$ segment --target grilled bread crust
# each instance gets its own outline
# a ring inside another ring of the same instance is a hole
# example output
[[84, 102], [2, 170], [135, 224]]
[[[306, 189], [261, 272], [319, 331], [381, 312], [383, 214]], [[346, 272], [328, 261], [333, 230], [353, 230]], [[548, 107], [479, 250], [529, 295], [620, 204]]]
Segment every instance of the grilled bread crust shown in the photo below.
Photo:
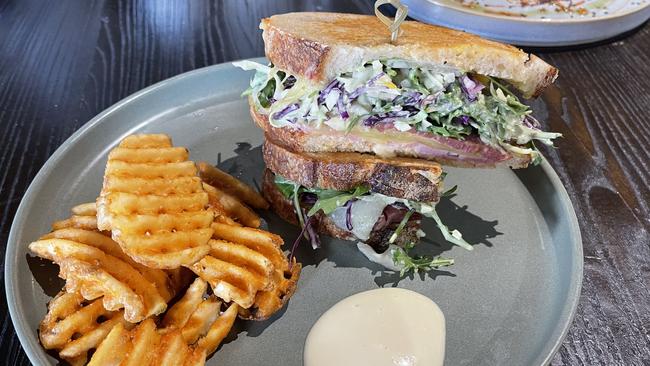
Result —
[[395, 44], [390, 43], [390, 32], [375, 16], [318, 12], [302, 12], [275, 15], [261, 20], [266, 57], [276, 66], [294, 75], [308, 79], [317, 84], [326, 83], [342, 72], [353, 70], [366, 62], [379, 59], [396, 58], [424, 64], [446, 64], [462, 70], [503, 79], [509, 82], [527, 98], [537, 96], [557, 78], [558, 70], [534, 55], [526, 53], [514, 47], [491, 41], [463, 32], [413, 21], [404, 21], [401, 26], [402, 33]]
[[[335, 153], [348, 152], [367, 153], [371, 154], [378, 149], [378, 144], [361, 137], [355, 137], [353, 132], [348, 135], [332, 134], [331, 135], [314, 133], [290, 126], [279, 128], [271, 126], [267, 114], [262, 113], [255, 108], [254, 104], [250, 102], [250, 111], [252, 119], [265, 132], [266, 138], [277, 145], [283, 146], [290, 151], [301, 153], [309, 152], [314, 153]], [[459, 159], [452, 156], [440, 156], [428, 161], [424, 157], [403, 154], [399, 151], [391, 151], [399, 157], [410, 158], [409, 161], [421, 160], [423, 165], [430, 161], [449, 166], [468, 168], [477, 168], [494, 167], [498, 165], [508, 166], [514, 169], [527, 167], [531, 161], [531, 156], [520, 154], [508, 153], [507, 159], [499, 162], [478, 162]], [[386, 161], [392, 164], [394, 157], [376, 157], [377, 160]], [[396, 132], [396, 134], [408, 134], [408, 132]], [[486, 146], [478, 146], [478, 148], [489, 148]]]
[[424, 202], [437, 202], [442, 183], [441, 179], [442, 167], [437, 163], [419, 159], [405, 158], [380, 159], [373, 155], [357, 153], [302, 153], [294, 152], [274, 142], [267, 136], [263, 146], [263, 155], [266, 167], [276, 174], [309, 188], [317, 188], [330, 189], [341, 191], [351, 190], [361, 185], [367, 185], [371, 191], [389, 196]]
[[[284, 220], [294, 225], [298, 225], [298, 221], [293, 203], [282, 194], [278, 189], [274, 181], [275, 176], [269, 169], [265, 169], [262, 184], [262, 193], [264, 197], [270, 204], [271, 209]], [[345, 240], [352, 241], [358, 240], [354, 235], [347, 231], [340, 228], [327, 216], [318, 211], [311, 220], [317, 233]], [[402, 246], [408, 243], [417, 243], [419, 240], [417, 232], [420, 227], [419, 222], [418, 225], [411, 225], [402, 230], [395, 242], [396, 245]], [[386, 228], [378, 232], [373, 232], [373, 236], [377, 238], [388, 238], [392, 235], [393, 230]], [[380, 246], [386, 243], [381, 243]]]

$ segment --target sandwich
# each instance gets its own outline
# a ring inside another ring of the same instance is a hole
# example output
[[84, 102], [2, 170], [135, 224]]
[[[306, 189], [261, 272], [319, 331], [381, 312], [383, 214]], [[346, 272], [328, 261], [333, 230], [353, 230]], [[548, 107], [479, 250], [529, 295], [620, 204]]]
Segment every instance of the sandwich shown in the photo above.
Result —
[[526, 98], [537, 96], [557, 78], [558, 70], [537, 57], [510, 46], [490, 41], [462, 32], [411, 21], [401, 23], [402, 34], [395, 44], [390, 43], [389, 31], [373, 16], [327, 13], [288, 13], [263, 19], [261, 23], [266, 55], [271, 65], [262, 65], [247, 61], [236, 63], [239, 67], [256, 71], [248, 91], [252, 118], [270, 138], [297, 152], [346, 152], [369, 153], [383, 158], [408, 157], [462, 167], [493, 167], [499, 165], [522, 168], [541, 159], [535, 143], [550, 145], [561, 134], [541, 131], [540, 124], [513, 91]]
[[272, 209], [286, 220], [303, 227], [297, 243], [305, 236], [317, 248], [320, 234], [358, 242], [359, 249], [369, 258], [392, 269], [407, 270], [427, 269], [454, 263], [444, 258], [409, 257], [408, 252], [424, 234], [420, 228], [423, 217], [432, 218], [447, 241], [467, 249], [473, 249], [457, 230], [449, 229], [438, 216], [435, 207], [441, 197], [455, 190], [443, 191], [442, 185], [445, 174], [440, 164], [461, 167], [497, 167], [523, 168], [542, 159], [534, 143], [549, 145], [561, 134], [544, 131], [517, 94], [524, 98], [536, 97], [556, 79], [558, 71], [540, 59], [515, 48], [461, 32], [411, 21], [401, 23], [402, 35], [392, 44], [389, 31], [373, 16], [326, 13], [289, 13], [262, 19], [261, 26], [269, 66], [247, 61], [234, 62], [239, 68], [256, 71], [246, 92], [252, 118], [265, 134], [263, 154], [266, 167], [262, 190]]

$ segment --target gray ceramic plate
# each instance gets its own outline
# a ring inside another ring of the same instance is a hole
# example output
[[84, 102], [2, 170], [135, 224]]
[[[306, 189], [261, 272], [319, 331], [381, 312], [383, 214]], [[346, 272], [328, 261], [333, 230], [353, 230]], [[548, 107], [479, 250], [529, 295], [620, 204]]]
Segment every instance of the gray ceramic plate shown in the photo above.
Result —
[[[297, 292], [281, 312], [267, 322], [240, 322], [235, 336], [231, 336], [208, 363], [216, 365], [301, 365], [303, 344], [310, 327], [325, 310], [346, 296], [380, 286], [399, 286], [423, 293], [437, 302], [446, 316], [448, 333], [446, 363], [450, 365], [546, 365], [558, 347], [571, 322], [578, 300], [582, 275], [582, 249], [577, 220], [566, 192], [553, 170], [545, 161], [541, 166], [515, 172], [508, 169], [482, 170], [449, 169], [448, 186], [460, 184], [458, 195], [439, 204], [440, 216], [452, 227], [460, 229], [469, 242], [476, 243], [473, 253], [446, 245], [431, 223], [424, 221], [429, 240], [420, 246], [420, 250], [455, 258], [457, 264], [447, 269], [400, 281], [393, 275], [380, 272], [377, 266], [367, 262], [351, 243], [324, 239], [324, 249], [316, 252], [304, 248], [297, 256], [305, 264]], [[73, 205], [94, 200], [99, 192], [107, 153], [124, 136], [137, 132], [162, 132], [172, 135], [175, 144], [189, 147], [193, 159], [213, 162], [256, 185], [263, 170], [260, 149], [262, 134], [249, 119], [246, 102], [239, 95], [247, 86], [250, 75], [226, 64], [198, 70], [164, 81], [123, 100], [99, 115], [68, 139], [45, 164], [30, 186], [21, 203], [12, 227], [7, 248], [5, 272], [8, 304], [12, 319], [24, 349], [34, 365], [48, 365], [57, 363], [38, 345], [37, 326], [46, 311], [46, 304], [61, 286], [56, 267], [30, 256], [27, 251], [28, 244], [49, 230], [52, 221], [65, 218]], [[266, 213], [265, 217], [271, 230], [281, 234], [288, 243], [298, 235], [296, 229], [283, 223], [274, 214]]]

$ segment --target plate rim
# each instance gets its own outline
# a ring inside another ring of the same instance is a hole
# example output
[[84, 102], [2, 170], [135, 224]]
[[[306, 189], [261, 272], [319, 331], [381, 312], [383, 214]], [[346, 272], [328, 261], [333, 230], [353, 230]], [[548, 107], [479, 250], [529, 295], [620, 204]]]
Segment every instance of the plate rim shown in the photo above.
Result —
[[[5, 252], [4, 271], [5, 294], [10, 317], [21, 346], [31, 363], [37, 365], [47, 365], [51, 364], [48, 360], [41, 357], [38, 350], [45, 351], [40, 345], [37, 332], [29, 327], [26, 320], [25, 312], [19, 309], [22, 300], [19, 293], [18, 278], [15, 268], [19, 259], [18, 250], [21, 244], [17, 242], [18, 231], [23, 229], [27, 207], [31, 203], [34, 192], [46, 183], [45, 178], [56, 164], [60, 162], [62, 156], [92, 129], [101, 124], [105, 117], [134, 101], [161, 88], [165, 88], [183, 79], [205, 73], [211, 73], [234, 68], [231, 64], [234, 60], [185, 72], [167, 79], [162, 80], [122, 99], [107, 108], [88, 121], [63, 142], [46, 161], [33, 178], [23, 196], [12, 221]], [[574, 253], [572, 264], [575, 279], [570, 282], [567, 291], [568, 301], [563, 304], [559, 313], [560, 317], [561, 327], [555, 328], [555, 332], [560, 331], [558, 336], [550, 347], [546, 345], [542, 347], [543, 352], [537, 356], [543, 356], [541, 365], [547, 365], [558, 351], [573, 323], [581, 296], [584, 262], [582, 257], [583, 249], [582, 237], [576, 213], [569, 195], [557, 174], [545, 158], [540, 166], [555, 190], [559, 193], [562, 206], [569, 216], [569, 229], [574, 238], [571, 248]], [[245, 59], [264, 63], [264, 57]]]

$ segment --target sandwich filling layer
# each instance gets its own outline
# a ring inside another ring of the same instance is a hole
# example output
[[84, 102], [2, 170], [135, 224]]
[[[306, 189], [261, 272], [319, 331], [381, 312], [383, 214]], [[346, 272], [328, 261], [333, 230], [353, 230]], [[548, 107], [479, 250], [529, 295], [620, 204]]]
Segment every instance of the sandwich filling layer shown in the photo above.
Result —
[[[311, 218], [318, 214], [322, 214], [328, 217], [338, 228], [351, 234], [352, 238], [369, 244], [378, 252], [384, 252], [390, 244], [394, 244], [405, 231], [415, 228], [416, 240], [425, 234], [418, 229], [422, 215], [434, 219], [446, 240], [469, 250], [473, 249], [462, 237], [461, 233], [456, 230], [451, 230], [443, 224], [435, 210], [435, 203], [417, 202], [395, 197], [391, 197], [372, 192], [366, 186], [360, 186], [348, 191], [342, 191], [314, 188], [307, 188], [275, 174], [274, 184], [286, 199], [292, 201], [299, 222], [315, 248], [319, 245], [314, 231], [308, 228]], [[390, 229], [390, 236], [378, 235], [378, 233], [386, 233], [386, 228]], [[415, 240], [411, 243], [401, 241], [403, 245], [414, 245]]]
[[[374, 151], [379, 155], [390, 155], [409, 142], [419, 145], [405, 154], [435, 159], [441, 156], [484, 163], [504, 161], [511, 155], [526, 156], [535, 161], [540, 157], [533, 142], [552, 145], [552, 140], [562, 134], [542, 131], [539, 123], [531, 114], [531, 110], [498, 81], [482, 75], [470, 74], [446, 65], [419, 64], [395, 59], [388, 59], [369, 62], [352, 71], [341, 74], [322, 87], [273, 67], [246, 61], [235, 63], [239, 67], [256, 72], [246, 93], [250, 95], [256, 109], [267, 115], [271, 126], [278, 128], [296, 128], [322, 134], [348, 134], [383, 143], [386, 151]], [[394, 141], [399, 137], [410, 141]], [[487, 146], [479, 150], [478, 145]]]

